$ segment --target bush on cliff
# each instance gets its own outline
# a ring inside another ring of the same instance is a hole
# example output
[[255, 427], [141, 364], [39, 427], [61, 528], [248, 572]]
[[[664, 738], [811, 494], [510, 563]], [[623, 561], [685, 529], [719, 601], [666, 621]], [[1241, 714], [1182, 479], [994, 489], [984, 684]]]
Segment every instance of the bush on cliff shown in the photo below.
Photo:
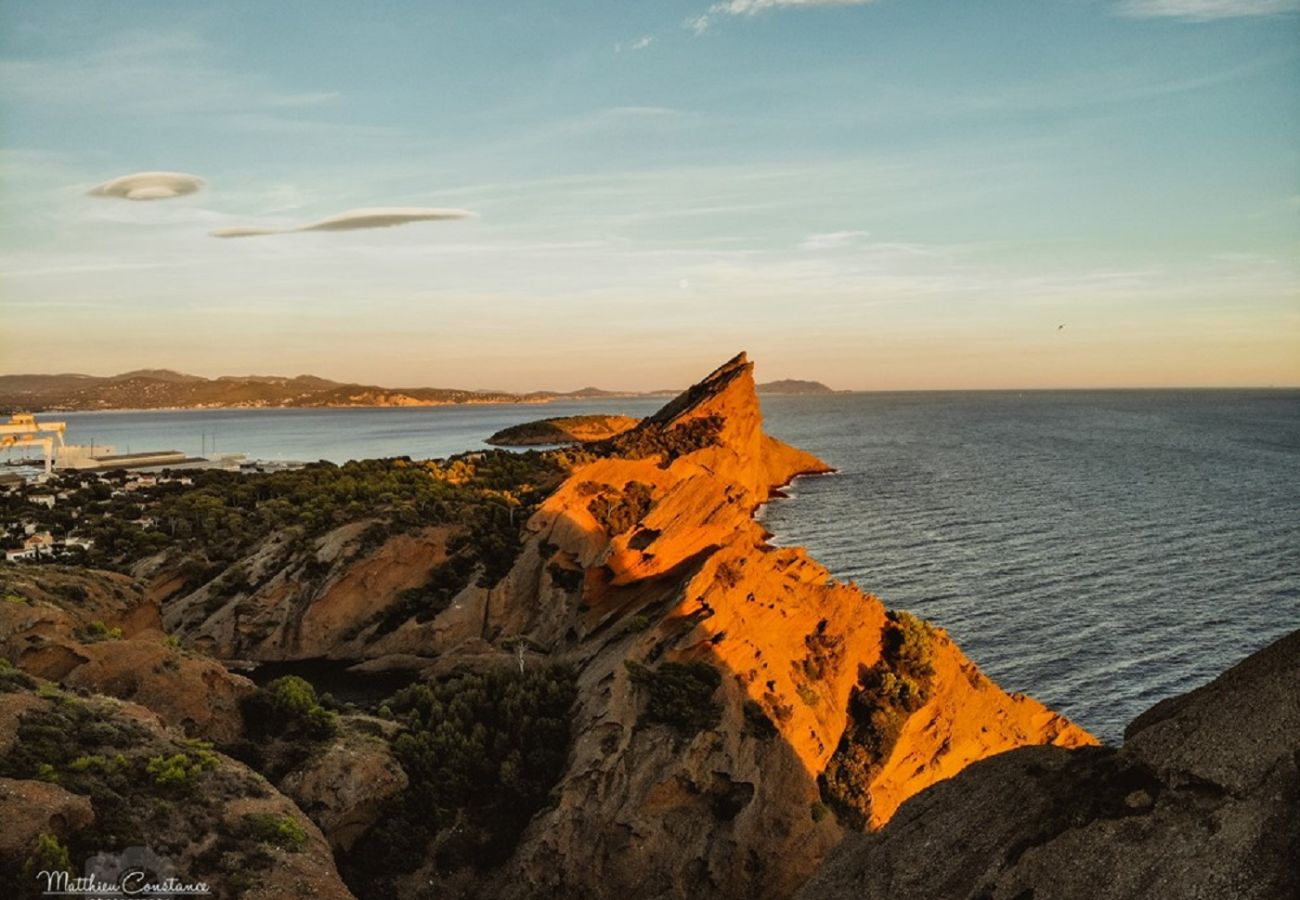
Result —
[[686, 663], [666, 662], [652, 670], [639, 663], [630, 660], [625, 663], [633, 684], [646, 689], [649, 695], [645, 716], [648, 721], [672, 726], [684, 735], [691, 736], [702, 730], [716, 727], [721, 715], [721, 707], [712, 699], [722, 679], [717, 669], [707, 663], [698, 661]]
[[933, 627], [906, 612], [890, 612], [882, 634], [881, 659], [874, 667], [860, 669], [858, 683], [850, 697], [849, 720], [841, 740], [819, 780], [823, 800], [846, 825], [861, 830], [867, 827], [871, 808], [870, 785], [890, 755], [909, 716], [927, 702], [933, 671]]
[[603, 493], [591, 500], [588, 505], [588, 510], [609, 535], [618, 535], [632, 528], [648, 513], [653, 503], [651, 486], [637, 481], [627, 482], [621, 491]]
[[261, 687], [243, 701], [242, 709], [246, 730], [253, 739], [289, 735], [320, 741], [333, 737], [337, 731], [337, 715], [322, 706], [312, 685], [303, 678], [296, 676], [286, 676], [276, 679]]

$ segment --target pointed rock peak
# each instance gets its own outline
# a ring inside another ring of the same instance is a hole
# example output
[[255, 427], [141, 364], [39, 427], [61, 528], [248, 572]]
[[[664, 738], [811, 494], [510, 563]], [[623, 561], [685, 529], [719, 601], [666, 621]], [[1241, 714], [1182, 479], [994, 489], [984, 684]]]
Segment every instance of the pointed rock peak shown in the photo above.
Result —
[[725, 416], [735, 411], [721, 408], [732, 404], [720, 404], [715, 401], [725, 394], [734, 393], [742, 404], [749, 406], [755, 415], [758, 410], [758, 400], [752, 376], [753, 363], [749, 360], [743, 351], [720, 366], [702, 380], [689, 388], [645, 420], [645, 424], [662, 426], [684, 419], [717, 414]]

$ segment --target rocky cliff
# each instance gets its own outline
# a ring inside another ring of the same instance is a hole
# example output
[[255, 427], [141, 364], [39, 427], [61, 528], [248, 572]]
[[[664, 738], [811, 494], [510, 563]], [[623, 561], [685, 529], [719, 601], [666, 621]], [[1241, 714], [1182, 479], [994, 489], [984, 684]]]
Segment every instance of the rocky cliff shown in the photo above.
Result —
[[527, 523], [531, 536], [509, 577], [495, 590], [464, 596], [427, 629], [427, 645], [444, 653], [519, 640], [580, 665], [574, 746], [553, 807], [536, 819], [496, 886], [502, 896], [787, 897], [844, 833], [844, 823], [882, 825], [904, 799], [980, 758], [1026, 744], [1086, 745], [1092, 737], [1028, 697], [1007, 695], [981, 675], [942, 632], [889, 613], [877, 599], [835, 579], [801, 550], [773, 548], [752, 514], [774, 489], [798, 475], [828, 471], [827, 465], [764, 434], [750, 364], [741, 354], [573, 472]]
[[1036, 900], [1144, 900], [1148, 898], [1275, 900], [1300, 896], [1300, 631], [1264, 649], [1197, 691], [1158, 703], [1128, 726], [1124, 746], [1069, 751], [1054, 747], [1021, 748], [978, 763], [906, 802], [882, 832], [850, 838], [799, 895], [810, 900], [944, 900], [948, 898], [1032, 898]]
[[[943, 632], [833, 577], [799, 548], [774, 548], [753, 513], [791, 478], [830, 471], [825, 462], [765, 435], [751, 365], [742, 353], [630, 430], [576, 449], [517, 455], [491, 451], [438, 462], [397, 461], [196, 485], [190, 495], [158, 500], [159, 519], [221, 539], [221, 557], [191, 539], [130, 564], [134, 578], [95, 572], [14, 586], [19, 601], [0, 615], [0, 639], [9, 658], [32, 673], [143, 703], [176, 731], [210, 736], [277, 783], [320, 826], [359, 896], [717, 898], [789, 898], [847, 832], [884, 826], [907, 799], [987, 757], [1023, 746], [1088, 747], [1091, 736], [1028, 697], [1007, 694], [982, 675]], [[353, 715], [309, 738], [327, 712], [292, 684], [275, 701], [298, 717], [289, 731], [271, 714], [248, 724], [247, 684], [212, 658], [269, 661], [329, 659], [366, 666], [423, 668], [427, 680], [373, 711], [385, 720]], [[353, 500], [366, 483], [387, 511]]]

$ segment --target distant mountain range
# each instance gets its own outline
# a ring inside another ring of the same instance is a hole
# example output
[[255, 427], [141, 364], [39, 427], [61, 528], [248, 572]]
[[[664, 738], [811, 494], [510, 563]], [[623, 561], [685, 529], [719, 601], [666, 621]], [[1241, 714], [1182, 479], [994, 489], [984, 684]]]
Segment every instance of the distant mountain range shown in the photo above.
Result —
[[[224, 376], [211, 379], [164, 369], [142, 369], [106, 377], [77, 374], [28, 374], [0, 375], [0, 412], [109, 410], [118, 409], [346, 407], [406, 407], [506, 403], [544, 403], [552, 401], [647, 396], [676, 392], [619, 392], [587, 387], [571, 392], [537, 391], [524, 393], [427, 387], [397, 388], [338, 382], [310, 375], [289, 377], [256, 375]], [[786, 380], [758, 386], [760, 392], [774, 394], [829, 393], [830, 389], [816, 382]]]

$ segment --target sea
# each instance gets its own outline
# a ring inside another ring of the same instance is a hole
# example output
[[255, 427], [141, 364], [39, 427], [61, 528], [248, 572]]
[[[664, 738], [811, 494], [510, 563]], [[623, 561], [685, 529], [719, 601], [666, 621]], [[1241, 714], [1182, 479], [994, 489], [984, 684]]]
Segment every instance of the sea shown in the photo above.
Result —
[[[799, 479], [761, 513], [777, 544], [804, 546], [839, 579], [854, 582], [892, 607], [909, 610], [947, 629], [969, 657], [1006, 690], [1029, 693], [1109, 742], [1120, 742], [1126, 723], [1158, 701], [1194, 688], [1300, 624], [1300, 391], [1290, 390], [1095, 391], [857, 393], [766, 397], [763, 404], [768, 433], [821, 456], [837, 473]], [[242, 453], [256, 459], [287, 462], [400, 456], [437, 457], [484, 447], [483, 439], [500, 428], [545, 416], [605, 412], [645, 415], [663, 403], [653, 398], [617, 398], [545, 404], [330, 410], [221, 410], [50, 414], [68, 423], [68, 442], [110, 444], [119, 452], [173, 449], [193, 454]]]

